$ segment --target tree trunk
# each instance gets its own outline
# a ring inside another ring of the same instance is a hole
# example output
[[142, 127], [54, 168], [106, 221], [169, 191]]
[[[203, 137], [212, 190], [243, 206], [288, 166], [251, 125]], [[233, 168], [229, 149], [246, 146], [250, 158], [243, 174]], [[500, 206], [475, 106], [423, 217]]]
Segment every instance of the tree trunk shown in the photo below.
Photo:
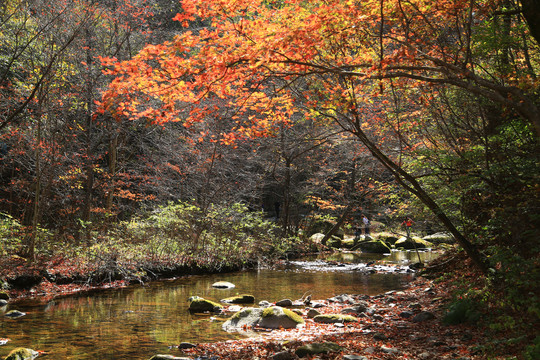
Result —
[[432, 212], [455, 238], [473, 262], [483, 273], [487, 273], [488, 268], [477, 248], [470, 242], [465, 237], [456, 227], [430, 195], [426, 192], [418, 181], [401, 167], [394, 162], [379, 149], [375, 143], [370, 140], [360, 127], [360, 121], [356, 121], [355, 125], [354, 134], [368, 149], [376, 159], [380, 161], [382, 165], [392, 173], [400, 185], [413, 194], [425, 205], [429, 208]]

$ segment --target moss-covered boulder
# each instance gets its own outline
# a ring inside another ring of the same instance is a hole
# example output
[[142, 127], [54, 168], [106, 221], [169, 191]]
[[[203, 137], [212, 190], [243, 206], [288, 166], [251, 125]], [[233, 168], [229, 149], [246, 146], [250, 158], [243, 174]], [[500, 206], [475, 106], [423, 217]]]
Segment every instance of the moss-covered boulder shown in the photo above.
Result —
[[209, 312], [218, 312], [222, 310], [223, 306], [220, 304], [203, 298], [197, 297], [192, 297], [190, 302], [189, 309], [190, 312], [198, 313]]
[[375, 238], [378, 240], [384, 241], [386, 244], [390, 245], [394, 245], [395, 243], [399, 238], [398, 236], [389, 232], [381, 232], [377, 234], [376, 234]]
[[316, 244], [320, 244], [325, 235], [321, 233], [316, 233], [310, 236], [310, 241]]
[[422, 249], [429, 248], [433, 246], [433, 244], [418, 237], [402, 237], [396, 241], [395, 246], [397, 248], [402, 248], [406, 250]]
[[329, 247], [338, 249], [342, 247], [342, 239], [334, 235], [327, 240], [325, 245]]
[[36, 351], [28, 348], [16, 348], [10, 352], [5, 359], [6, 360], [31, 360], [36, 358], [40, 354]]
[[246, 328], [250, 328], [257, 325], [261, 321], [263, 309], [259, 308], [246, 308], [236, 313], [229, 319], [223, 323], [222, 328], [226, 331], [234, 331]]
[[314, 321], [320, 323], [340, 323], [357, 322], [358, 320], [357, 318], [351, 315], [341, 314], [320, 314], [322, 315], [318, 315], [313, 318]]
[[301, 316], [288, 309], [277, 306], [273, 306], [263, 310], [260, 322], [257, 324], [261, 327], [266, 328], [276, 329], [281, 328], [288, 329], [295, 328], [304, 324], [305, 322]]
[[[306, 236], [310, 237], [314, 234], [319, 233], [327, 234], [331, 230], [336, 222], [328, 219], [315, 219], [309, 226], [306, 232]], [[344, 232], [340, 227], [335, 233], [336, 236], [342, 239], [344, 236]]]
[[353, 249], [357, 243], [357, 241], [358, 239], [354, 237], [350, 237], [343, 239], [341, 243], [342, 248], [349, 249]]
[[455, 243], [455, 239], [452, 234], [444, 232], [439, 232], [434, 234], [423, 237], [422, 240], [427, 241], [434, 244], [451, 244]]
[[322, 343], [314, 343], [305, 345], [298, 348], [295, 352], [297, 356], [301, 358], [303, 357], [320, 354], [327, 354], [331, 352], [338, 352], [344, 350], [344, 348], [335, 343], [331, 342], [326, 342]]
[[240, 294], [242, 295], [238, 295], [226, 298], [221, 300], [221, 302], [232, 304], [251, 304], [255, 302], [255, 297], [252, 295], [244, 294]]
[[361, 241], [358, 245], [358, 250], [359, 248], [362, 252], [371, 253], [380, 253], [378, 254], [390, 253], [391, 251], [390, 247], [383, 241], [379, 240], [372, 240], [374, 239], [362, 242]]

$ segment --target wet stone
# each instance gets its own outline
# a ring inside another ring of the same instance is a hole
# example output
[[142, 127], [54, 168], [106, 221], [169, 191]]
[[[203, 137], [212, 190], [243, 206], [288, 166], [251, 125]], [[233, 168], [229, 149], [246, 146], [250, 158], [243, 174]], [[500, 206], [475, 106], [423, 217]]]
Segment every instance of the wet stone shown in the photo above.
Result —
[[292, 360], [293, 358], [293, 357], [290, 353], [286, 351], [282, 351], [273, 355], [271, 358], [273, 360]]
[[344, 355], [343, 358], [343, 360], [368, 360], [368, 358], [364, 356], [354, 355]]

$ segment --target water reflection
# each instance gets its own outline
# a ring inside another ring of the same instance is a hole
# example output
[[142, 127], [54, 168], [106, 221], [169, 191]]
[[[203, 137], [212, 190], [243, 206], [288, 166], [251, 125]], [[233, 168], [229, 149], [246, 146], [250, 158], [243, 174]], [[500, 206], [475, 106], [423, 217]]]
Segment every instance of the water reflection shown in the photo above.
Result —
[[[207, 315], [189, 314], [187, 298], [196, 295], [217, 301], [228, 296], [244, 293], [255, 295], [256, 302], [263, 300], [272, 302], [285, 298], [298, 299], [308, 293], [315, 299], [322, 299], [344, 293], [360, 293], [372, 295], [403, 287], [411, 280], [412, 274], [368, 273], [357, 271], [341, 271], [338, 267], [333, 271], [320, 271], [315, 268], [309, 269], [286, 266], [282, 269], [264, 269], [226, 274], [203, 276], [192, 276], [169, 281], [154, 282], [147, 286], [138, 286], [117, 290], [109, 290], [92, 295], [81, 295], [57, 299], [45, 305], [33, 302], [26, 302], [6, 307], [6, 311], [14, 308], [28, 313], [25, 317], [15, 320], [4, 318], [0, 321], [0, 337], [8, 337], [12, 341], [0, 348], [0, 358], [14, 348], [21, 346], [49, 352], [48, 359], [119, 359], [123, 358], [146, 359], [157, 353], [170, 353], [169, 346], [185, 341], [197, 343], [233, 339], [243, 335], [225, 333], [221, 328], [222, 318], [213, 320]], [[409, 260], [410, 253], [393, 253], [386, 257], [345, 253], [332, 256], [331, 261], [358, 263], [369, 261], [384, 261], [398, 264]], [[215, 289], [210, 285], [219, 280], [228, 281], [237, 285], [232, 289]]]

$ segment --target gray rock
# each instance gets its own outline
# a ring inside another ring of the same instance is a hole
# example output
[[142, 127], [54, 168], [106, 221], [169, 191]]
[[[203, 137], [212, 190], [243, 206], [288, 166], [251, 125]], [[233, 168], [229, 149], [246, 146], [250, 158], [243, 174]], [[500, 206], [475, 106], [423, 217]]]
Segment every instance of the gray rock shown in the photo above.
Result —
[[274, 329], [282, 328], [286, 329], [297, 328], [305, 323], [302, 317], [287, 309], [278, 306], [274, 306], [269, 308], [264, 309], [262, 313], [262, 318], [258, 324], [260, 327]]
[[382, 322], [383, 320], [384, 322], [384, 317], [378, 314], [374, 314], [372, 317], [374, 320]]
[[385, 334], [378, 332], [376, 332], [375, 334], [374, 332], [373, 339], [380, 341], [384, 341], [388, 339], [388, 338]]
[[399, 352], [399, 350], [394, 348], [383, 346], [380, 347], [381, 351], [388, 354], [398, 354]]
[[364, 356], [354, 355], [344, 355], [343, 358], [343, 360], [368, 360], [368, 358]]
[[196, 347], [196, 345], [191, 343], [185, 342], [183, 342], [178, 345], [179, 350], [180, 349], [188, 349]]
[[276, 302], [275, 306], [285, 307], [289, 307], [293, 305], [293, 301], [289, 299], [283, 299], [281, 300]]
[[450, 244], [454, 243], [455, 241], [454, 237], [449, 233], [440, 232], [434, 234], [423, 237], [422, 239], [429, 242], [437, 244], [445, 243]]
[[292, 354], [286, 351], [282, 351], [273, 355], [271, 358], [273, 360], [292, 360], [293, 358]]
[[409, 318], [413, 316], [414, 314], [412, 312], [408, 311], [404, 311], [400, 313], [399, 316], [403, 318]]
[[257, 326], [265, 328], [276, 329], [280, 328], [289, 329], [298, 327], [304, 324], [302, 317], [287, 309], [276, 306], [263, 309], [261, 308], [247, 308], [235, 314], [221, 326], [225, 331], [236, 331], [244, 328]]
[[3, 306], [4, 306], [8, 304], [8, 301], [3, 299], [0, 299], [0, 307]]
[[352, 304], [355, 302], [355, 299], [351, 296], [347, 294], [341, 294], [343, 295], [338, 295], [328, 299], [329, 303], [330, 302], [347, 303]]
[[262, 316], [263, 309], [257, 308], [246, 308], [236, 313], [228, 320], [223, 323], [222, 328], [226, 331], [235, 331], [242, 328], [247, 327], [252, 327], [258, 324]]
[[307, 313], [307, 317], [310, 318], [315, 318], [313, 317], [317, 316], [322, 314], [318, 311], [314, 309], [309, 309]]
[[269, 302], [265, 300], [258, 302], [258, 305], [263, 308], [270, 307], [272, 304]]
[[435, 317], [436, 316], [432, 313], [427, 311], [423, 311], [414, 316], [412, 320], [414, 322], [422, 322], [434, 319]]

